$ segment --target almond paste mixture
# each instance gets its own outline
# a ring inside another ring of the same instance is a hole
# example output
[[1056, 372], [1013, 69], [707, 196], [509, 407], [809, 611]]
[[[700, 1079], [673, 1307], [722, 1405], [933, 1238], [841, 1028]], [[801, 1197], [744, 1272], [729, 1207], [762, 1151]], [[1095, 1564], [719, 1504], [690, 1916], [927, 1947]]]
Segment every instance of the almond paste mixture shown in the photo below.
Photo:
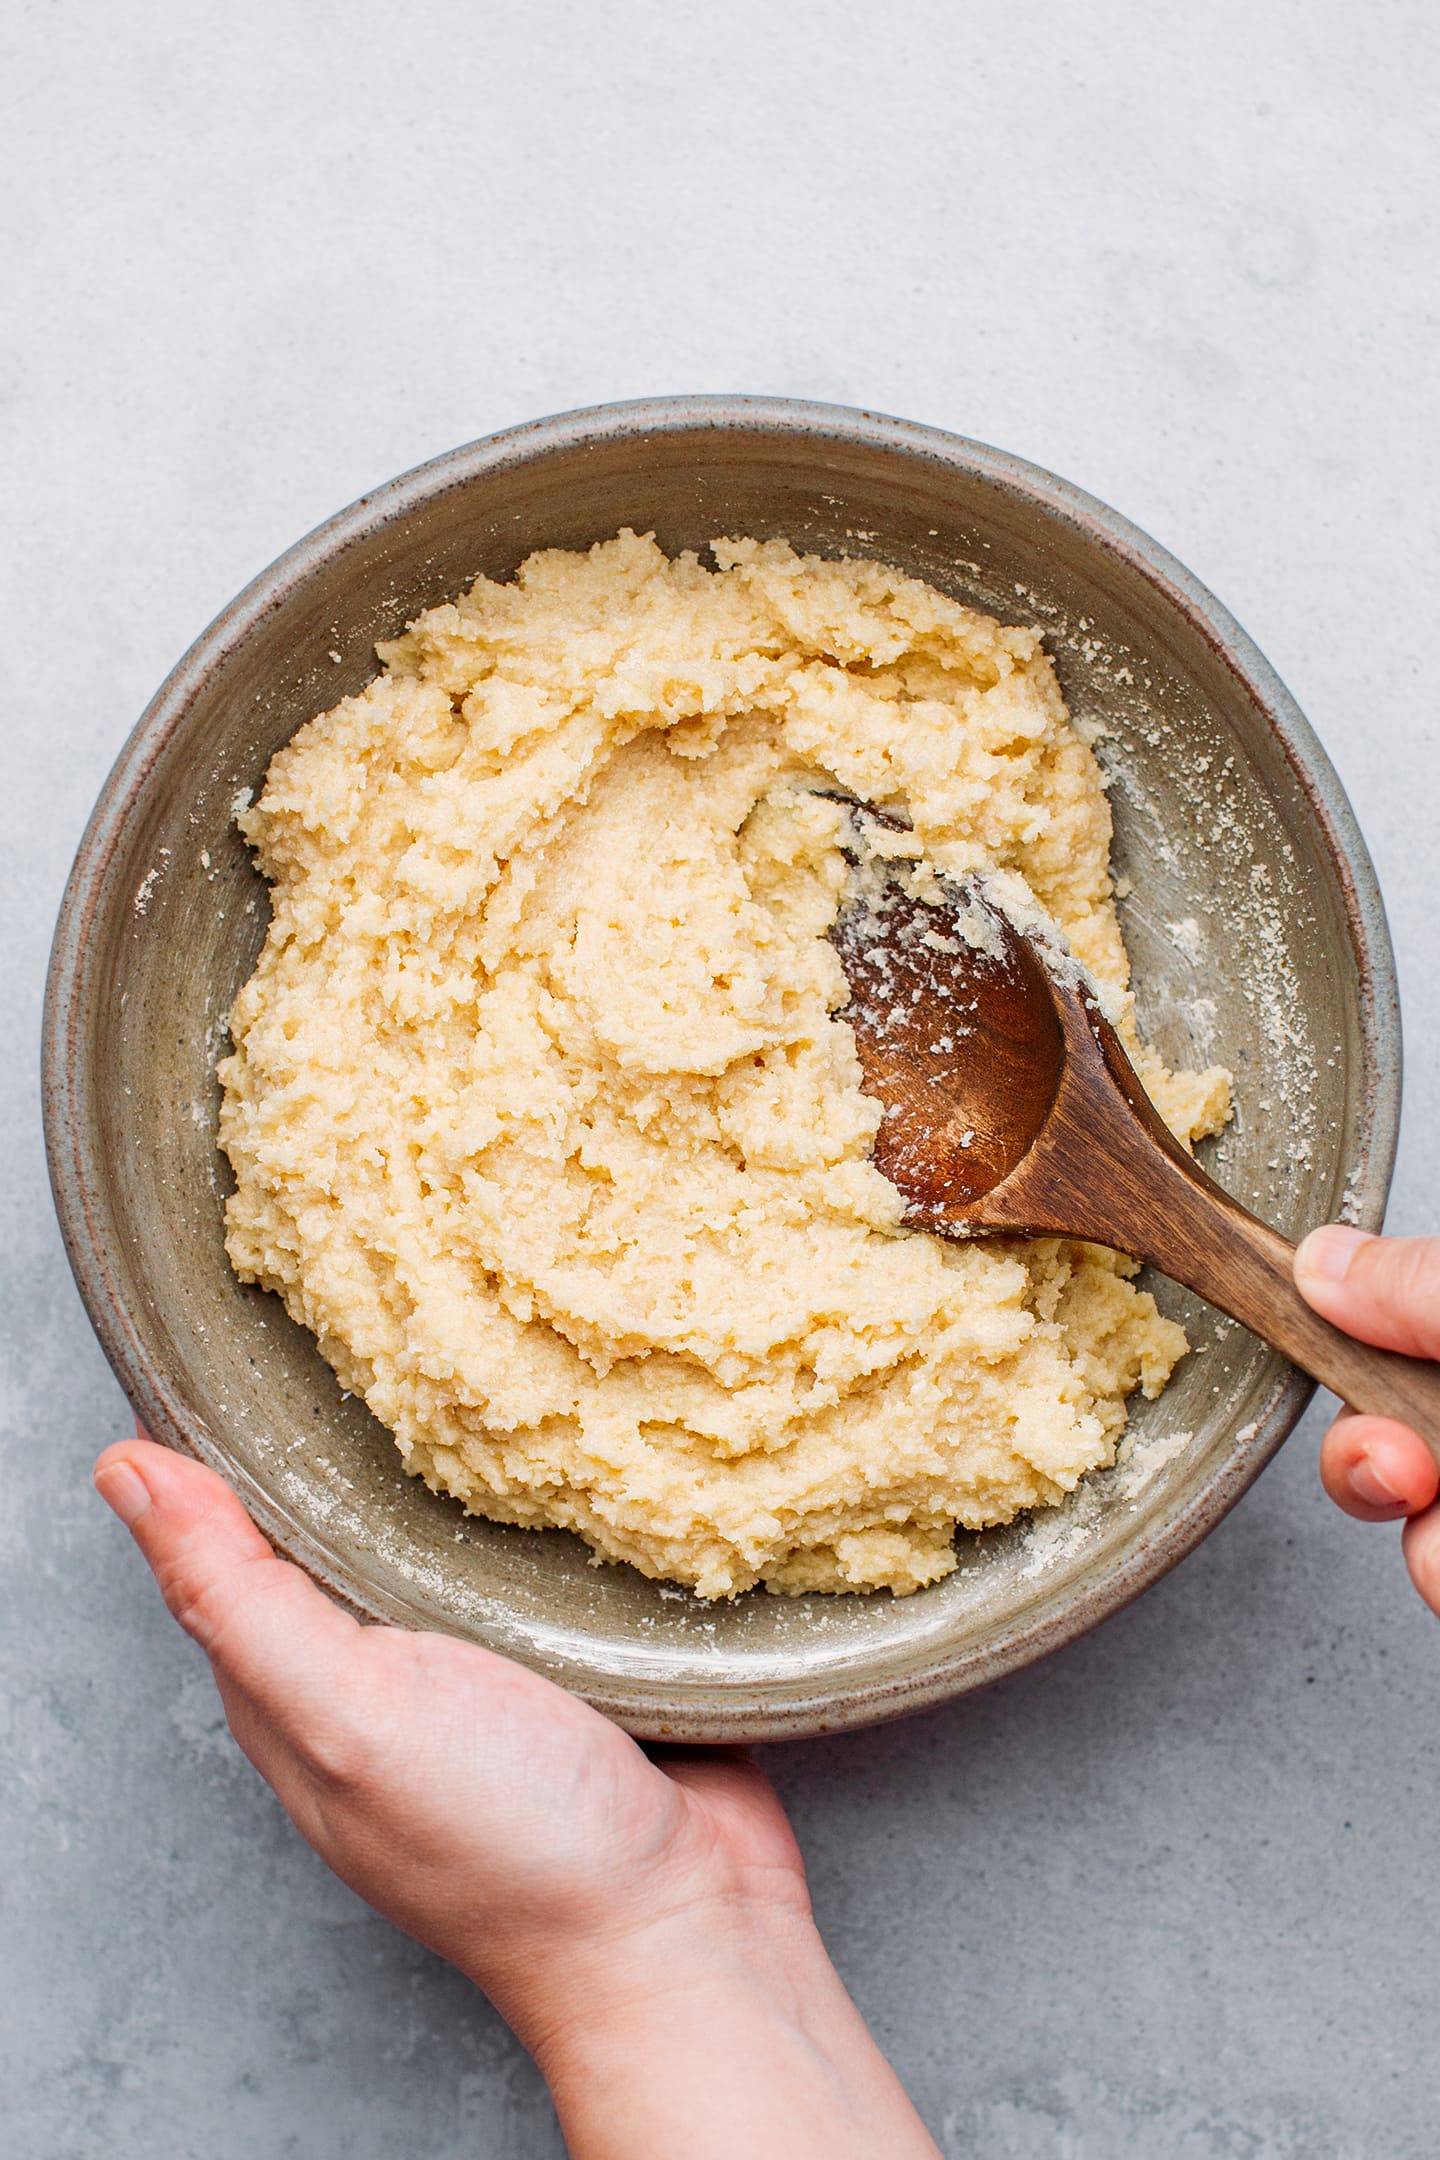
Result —
[[716, 541], [714, 570], [626, 531], [588, 553], [540, 552], [507, 584], [483, 580], [379, 650], [384, 672], [281, 749], [241, 826], [273, 887], [274, 926], [233, 1014], [220, 1137], [238, 1182], [228, 1206], [228, 1251], [240, 1276], [272, 1287], [394, 1436], [409, 1469], [484, 1517], [577, 1530], [598, 1554], [719, 1599], [746, 1590], [911, 1592], [953, 1569], [952, 1534], [1054, 1503], [1113, 1455], [1131, 1390], [1158, 1394], [1187, 1345], [1115, 1254], [1058, 1240], [952, 1243], [900, 1228], [900, 1198], [869, 1160], [879, 1109], [861, 1090], [842, 970], [825, 936], [846, 887], [839, 807], [812, 791], [827, 784], [909, 815], [931, 865], [1016, 872], [1110, 995], [1149, 1092], [1182, 1139], [1216, 1131], [1229, 1113], [1226, 1073], [1171, 1074], [1135, 1040], [1109, 866], [1110, 816], [1094, 754], [1070, 722], [1037, 630], [1002, 626], [877, 562], [799, 558], [784, 542]]

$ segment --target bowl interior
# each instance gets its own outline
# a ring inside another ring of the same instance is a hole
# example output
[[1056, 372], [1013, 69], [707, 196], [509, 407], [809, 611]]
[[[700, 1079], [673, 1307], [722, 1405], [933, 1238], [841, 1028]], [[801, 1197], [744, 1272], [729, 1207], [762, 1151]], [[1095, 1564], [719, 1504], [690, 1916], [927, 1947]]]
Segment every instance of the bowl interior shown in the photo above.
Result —
[[61, 1209], [86, 1298], [121, 1378], [156, 1435], [193, 1447], [231, 1476], [271, 1534], [333, 1588], [369, 1614], [478, 1638], [551, 1672], [641, 1732], [708, 1739], [821, 1729], [881, 1716], [991, 1678], [1089, 1625], [1182, 1555], [1247, 1484], [1304, 1403], [1305, 1386], [1255, 1340], [1170, 1284], [1153, 1285], [1196, 1346], [1160, 1402], [1136, 1405], [1122, 1462], [1053, 1515], [963, 1543], [957, 1574], [914, 1598], [748, 1598], [716, 1608], [622, 1568], [592, 1566], [579, 1540], [471, 1522], [403, 1474], [391, 1438], [334, 1377], [276, 1298], [237, 1283], [223, 1255], [215, 1064], [226, 1042], [226, 1014], [266, 931], [266, 890], [232, 824], [235, 804], [298, 725], [370, 677], [375, 641], [482, 572], [503, 578], [536, 546], [583, 547], [630, 524], [676, 552], [723, 534], [781, 535], [815, 552], [875, 554], [1002, 618], [1042, 624], [1075, 718], [1105, 728], [1097, 747], [1112, 784], [1125, 922], [1146, 1030], [1172, 1062], [1227, 1062], [1236, 1073], [1238, 1113], [1210, 1165], [1232, 1192], [1292, 1235], [1343, 1210], [1376, 1219], [1390, 1163], [1375, 1051], [1388, 1023], [1367, 975], [1333, 775], [1315, 792], [1266, 710], [1278, 693], [1119, 521], [1029, 469], [948, 438], [825, 414], [677, 410], [549, 423], [447, 459], [346, 513], [265, 575], [181, 664], [122, 759], [88, 837], [61, 927], [51, 996], [52, 1144]]

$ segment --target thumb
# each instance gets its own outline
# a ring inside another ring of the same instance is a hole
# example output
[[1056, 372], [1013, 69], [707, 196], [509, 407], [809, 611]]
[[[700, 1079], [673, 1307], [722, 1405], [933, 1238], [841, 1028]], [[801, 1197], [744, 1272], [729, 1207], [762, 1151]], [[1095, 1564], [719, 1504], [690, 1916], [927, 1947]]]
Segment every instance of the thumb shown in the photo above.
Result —
[[132, 1532], [174, 1617], [209, 1656], [218, 1673], [261, 1705], [298, 1721], [333, 1697], [337, 1658], [350, 1651], [359, 1625], [333, 1605], [299, 1569], [276, 1556], [223, 1479], [203, 1465], [141, 1438], [107, 1448], [94, 1467], [96, 1489]]
[[1313, 1231], [1298, 1247], [1294, 1265], [1296, 1285], [1309, 1304], [1335, 1327], [1378, 1347], [1421, 1358], [1440, 1359], [1440, 1237], [1385, 1239], [1336, 1223]]

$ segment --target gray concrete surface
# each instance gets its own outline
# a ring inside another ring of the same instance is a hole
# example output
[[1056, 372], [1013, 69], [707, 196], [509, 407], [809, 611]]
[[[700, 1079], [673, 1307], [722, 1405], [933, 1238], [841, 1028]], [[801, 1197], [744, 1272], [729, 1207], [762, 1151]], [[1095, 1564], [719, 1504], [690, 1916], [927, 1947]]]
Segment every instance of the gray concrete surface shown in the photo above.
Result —
[[[866, 403], [974, 434], [1056, 467], [1156, 532], [1233, 607], [1297, 692], [1342, 770], [1379, 863], [1400, 951], [1410, 1048], [1407, 1125], [1392, 1222], [1410, 1231], [1437, 1223], [1436, 769], [1433, 121], [1440, 39], [1426, 0], [1227, 0], [1190, 10], [1104, 4], [558, 4], [57, 0], [5, 10], [3, 179], [4, 747], [3, 1371], [1, 2145], [16, 2160], [374, 2160], [555, 2155], [560, 2139], [537, 2075], [480, 1999], [327, 1878], [227, 1739], [203, 1664], [167, 1624], [125, 1538], [88, 1490], [89, 1460], [125, 1417], [71, 1287], [48, 1207], [37, 1125], [35, 1043], [47, 934], [73, 844], [108, 761], [177, 652], [251, 573], [330, 509], [425, 455], [547, 409], [658, 390], [746, 388]], [[774, 1752], [836, 1958], [947, 2152], [993, 2160], [1426, 2160], [1434, 2154], [1440, 1950], [1433, 1831], [1440, 1752], [1440, 1634], [1405, 1585], [1394, 1533], [1350, 1527], [1318, 1495], [1314, 1414], [1252, 1496], [1179, 1573], [1085, 1644], [990, 1694], [889, 1730]]]

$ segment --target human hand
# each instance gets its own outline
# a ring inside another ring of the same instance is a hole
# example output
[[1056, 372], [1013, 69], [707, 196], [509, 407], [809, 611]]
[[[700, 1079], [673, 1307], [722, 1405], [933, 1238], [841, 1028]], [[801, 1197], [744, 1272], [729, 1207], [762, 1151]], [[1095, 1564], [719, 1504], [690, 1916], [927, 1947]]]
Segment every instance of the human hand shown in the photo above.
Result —
[[[1416, 1357], [1440, 1360], [1440, 1237], [1384, 1239], [1341, 1225], [1328, 1225], [1310, 1234], [1297, 1249], [1295, 1283], [1311, 1306], [1334, 1325], [1368, 1343]], [[1394, 1420], [1346, 1411], [1332, 1424], [1321, 1449], [1321, 1477], [1328, 1495], [1348, 1514], [1369, 1522], [1408, 1518], [1402, 1544], [1411, 1577], [1425, 1602], [1440, 1615], [1440, 1472], [1429, 1449], [1413, 1430]]]
[[141, 1438], [106, 1449], [95, 1468], [96, 1488], [133, 1532], [175, 1617], [208, 1655], [235, 1738], [319, 1855], [370, 1904], [469, 1974], [494, 2001], [546, 2073], [574, 2152], [592, 2156], [686, 2153], [934, 2153], [934, 2147], [833, 1972], [812, 1922], [801, 1857], [773, 1788], [743, 1754], [707, 1750], [659, 1763], [596, 1712], [529, 1669], [450, 1637], [361, 1625], [332, 1604], [299, 1569], [276, 1557], [224, 1481], [208, 1469]]

